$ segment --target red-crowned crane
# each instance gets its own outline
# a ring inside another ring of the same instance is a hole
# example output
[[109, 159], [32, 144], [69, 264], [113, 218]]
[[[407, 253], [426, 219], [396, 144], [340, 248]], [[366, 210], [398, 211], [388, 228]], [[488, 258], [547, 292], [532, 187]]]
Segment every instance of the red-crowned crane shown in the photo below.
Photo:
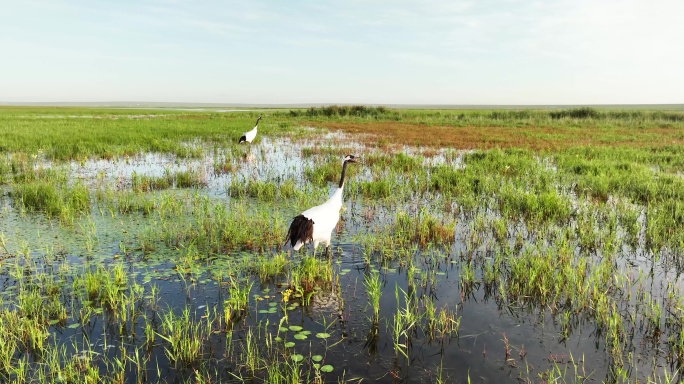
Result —
[[286, 242], [289, 241], [295, 251], [299, 250], [302, 246], [313, 241], [314, 253], [320, 242], [326, 247], [326, 253], [328, 252], [331, 241], [332, 232], [339, 221], [346, 170], [348, 164], [357, 162], [358, 158], [352, 155], [347, 155], [344, 159], [340, 181], [337, 189], [327, 201], [317, 206], [310, 208], [294, 218], [288, 230]]
[[256, 137], [258, 125], [259, 121], [263, 118], [259, 116], [256, 121], [255, 125], [252, 130], [246, 132], [240, 137], [239, 142], [239, 143], [248, 142], [246, 143], [251, 143], [254, 139]]

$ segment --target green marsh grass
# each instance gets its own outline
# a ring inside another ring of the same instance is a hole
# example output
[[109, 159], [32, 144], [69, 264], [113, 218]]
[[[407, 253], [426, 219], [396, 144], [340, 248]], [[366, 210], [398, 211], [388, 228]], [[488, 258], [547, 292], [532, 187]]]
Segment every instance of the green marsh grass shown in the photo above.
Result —
[[162, 176], [154, 177], [156, 176], [139, 175], [133, 172], [131, 179], [132, 189], [137, 192], [146, 192], [156, 190], [166, 189], [174, 187], [177, 188], [197, 188], [207, 186], [207, 176], [201, 171], [195, 171], [189, 170], [185, 171], [169, 172], [167, 168]]
[[[203, 156], [203, 150], [185, 144], [199, 138], [221, 145], [231, 145], [256, 118], [256, 114], [250, 112], [230, 115], [217, 113], [199, 113], [168, 110], [150, 110], [141, 115], [139, 110], [114, 109], [67, 108], [3, 108], [0, 112], [0, 135], [4, 136], [2, 153], [26, 152], [30, 154], [36, 154], [40, 152], [48, 159], [60, 161], [95, 157], [107, 159], [135, 156], [144, 152], [173, 154], [182, 158]], [[268, 129], [276, 132], [284, 130], [278, 125], [272, 125]]]
[[[367, 353], [353, 341], [368, 335], [380, 360], [388, 356], [381, 344], [407, 364], [434, 367], [432, 340], [450, 349], [443, 339], [472, 333], [474, 304], [488, 306], [526, 330], [527, 319], [543, 328], [556, 350], [569, 351], [581, 332], [590, 333], [597, 346], [590, 359], [524, 361], [542, 366], [526, 373], [528, 379], [567, 382], [594, 378], [593, 369], [606, 373], [606, 381], [675, 382], [684, 359], [681, 293], [675, 273], [681, 264], [684, 153], [681, 149], [682, 112], [585, 110], [535, 111], [434, 111], [339, 109], [304, 111], [269, 111], [263, 133], [308, 141], [292, 153], [303, 158], [301, 175], [271, 169], [267, 148], [256, 152], [255, 163], [240, 162], [235, 137], [253, 122], [253, 112], [231, 115], [208, 112], [47, 109], [0, 109], [0, 177], [3, 190], [0, 219], [41, 223], [34, 239], [9, 225], [0, 230], [4, 290], [0, 307], [0, 334], [8, 341], [0, 347], [0, 381], [33, 382], [154, 382], [166, 368], [181, 381], [220, 382], [226, 365], [243, 381], [294, 382], [347, 381], [334, 363], [343, 351]], [[350, 131], [365, 129], [381, 137], [368, 139], [364, 165], [351, 172], [345, 195], [344, 230], [333, 234], [334, 244], [341, 244], [329, 260], [289, 253], [281, 248], [288, 222], [295, 213], [322, 199], [339, 178], [339, 153], [355, 149], [335, 136], [330, 143], [309, 144], [322, 130], [304, 130], [303, 124]], [[208, 156], [213, 148], [214, 176], [191, 170], [156, 177], [135, 175], [121, 183], [102, 174], [97, 180], [77, 180], [66, 170], [96, 158], [114, 160], [149, 152], [175, 155], [174, 161]], [[395, 285], [396, 306], [379, 304], [386, 290], [375, 271], [364, 275], [348, 262], [364, 267], [377, 266]], [[365, 299], [376, 329], [360, 329], [356, 319]], [[204, 188], [208, 177], [223, 177], [226, 190], [213, 195]], [[216, 302], [197, 310], [205, 292], [221, 291]], [[104, 348], [75, 338], [96, 336], [102, 326]], [[169, 308], [169, 293], [178, 293], [190, 302]], [[590, 361], [605, 354], [604, 369]], [[443, 154], [430, 146], [455, 145]], [[45, 218], [56, 218], [68, 228], [58, 228]], [[415, 140], [426, 147], [398, 147]], [[444, 132], [434, 143], [429, 132]], [[408, 380], [428, 380], [405, 372]], [[175, 368], [158, 367], [168, 359]], [[58, 333], [79, 335], [59, 340]], [[329, 335], [320, 340], [304, 333]], [[289, 329], [301, 320], [300, 331]]]
[[49, 180], [14, 184], [13, 195], [27, 210], [42, 212], [49, 218], [55, 217], [66, 223], [73, 224], [76, 215], [90, 212], [90, 193], [87, 187], [81, 184], [77, 184], [70, 186], [63, 184], [60, 185], [57, 181]]
[[273, 202], [274, 201], [281, 201], [285, 199], [301, 198], [306, 191], [299, 190], [292, 179], [285, 180], [279, 183], [271, 181], [259, 181], [251, 179], [247, 180], [236, 180], [234, 179], [228, 188], [230, 196], [236, 198], [252, 198], [261, 201]]
[[377, 323], [379, 319], [379, 308], [380, 298], [382, 294], [381, 287], [380, 277], [378, 272], [371, 272], [371, 273], [364, 275], [364, 284], [373, 313], [372, 320], [375, 323]]
[[284, 253], [280, 253], [270, 256], [261, 255], [257, 257], [250, 257], [248, 269], [258, 276], [261, 282], [272, 280], [276, 277], [285, 273], [286, 267], [291, 263], [288, 259], [288, 255]]
[[427, 243], [440, 244], [447, 244], [454, 240], [455, 223], [453, 221], [443, 222], [425, 210], [421, 209], [414, 217], [405, 212], [397, 212], [395, 220], [395, 239], [407, 239], [411, 242], [415, 242], [422, 246], [429, 244]]
[[291, 269], [288, 278], [291, 288], [295, 291], [303, 295], [303, 304], [308, 304], [309, 298], [315, 287], [328, 286], [332, 283], [333, 277], [333, 273], [332, 266], [329, 260], [328, 261], [309, 256], [304, 256], [300, 261], [298, 265]]
[[166, 354], [171, 361], [178, 365], [192, 365], [200, 360], [202, 353], [203, 342], [207, 336], [206, 329], [202, 324], [192, 321], [190, 317], [190, 312], [188, 308], [185, 308], [180, 315], [176, 315], [171, 311], [166, 312], [162, 318], [161, 328], [162, 332], [157, 335], [169, 345], [165, 347]]
[[[316, 186], [321, 187], [327, 186], [330, 183], [336, 183], [339, 181], [341, 173], [340, 161], [327, 161], [325, 163], [304, 169], [304, 175], [306, 179]], [[352, 172], [353, 167], [349, 167], [348, 172]]]
[[224, 311], [224, 318], [227, 322], [231, 322], [242, 314], [247, 308], [249, 301], [249, 295], [252, 289], [254, 282], [252, 282], [241, 284], [230, 277], [228, 288], [228, 296], [223, 305]]
[[382, 106], [376, 107], [370, 107], [361, 105], [349, 106], [344, 106], [332, 105], [318, 108], [312, 107], [306, 110], [290, 110], [289, 112], [290, 116], [295, 117], [305, 116], [308, 117], [316, 117], [320, 116], [337, 118], [349, 116], [350, 117], [380, 117], [392, 113], [392, 110]]
[[175, 211], [159, 212], [165, 216], [158, 217], [158, 227], [150, 232], [151, 242], [162, 241], [168, 246], [180, 249], [187, 249], [191, 244], [201, 255], [212, 254], [219, 254], [244, 250], [266, 250], [281, 245], [285, 236], [285, 219], [281, 213], [272, 211], [262, 207], [253, 207], [236, 202], [232, 202], [228, 205], [217, 202], [213, 202], [193, 194], [188, 196], [189, 203]]

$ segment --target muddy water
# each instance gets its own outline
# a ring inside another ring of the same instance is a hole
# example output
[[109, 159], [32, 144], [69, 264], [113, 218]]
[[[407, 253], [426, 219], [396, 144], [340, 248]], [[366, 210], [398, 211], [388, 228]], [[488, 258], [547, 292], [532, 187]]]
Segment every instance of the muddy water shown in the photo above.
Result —
[[[307, 340], [297, 341], [294, 350], [305, 356], [320, 354], [334, 369], [324, 377], [330, 381], [360, 379], [389, 383], [404, 382], [431, 383], [436, 381], [439, 369], [444, 382], [516, 382], [520, 380], [541, 381], [538, 373], [556, 367], [573, 378], [575, 372], [593, 382], [610, 381], [610, 361], [602, 335], [595, 335], [595, 327], [587, 322], [577, 323], [568, 339], [561, 339], [556, 319], [541, 308], [511, 308], [498, 304], [480, 283], [464, 292], [459, 282], [463, 263], [458, 259], [466, 247], [460, 235], [470, 224], [465, 216], [459, 217], [455, 244], [415, 254], [413, 279], [408, 279], [407, 266], [395, 260], [380, 267], [374, 260], [368, 265], [362, 249], [353, 238], [375, 227], [357, 217], [367, 202], [347, 199], [339, 232], [333, 238], [332, 264], [335, 275], [339, 277], [339, 291], [326, 289], [314, 296], [309, 306], [301, 306], [287, 311], [290, 325], [298, 325], [311, 332]], [[130, 277], [147, 288], [154, 284], [159, 290], [159, 308], [178, 312], [187, 305], [198, 321], [208, 308], [221, 307], [226, 292], [213, 277], [212, 270], [246, 255], [226, 255], [200, 266], [204, 269], [192, 283], [182, 279], [174, 269], [174, 249], [160, 245], [149, 255], [121, 259], [121, 244], [131, 244], [154, 222], [148, 217], [136, 214], [115, 217], [93, 214], [87, 219], [95, 229], [96, 242], [92, 251], [82, 249], [88, 231], [64, 228], [39, 214], [22, 212], [5, 192], [0, 200], [0, 229], [13, 252], [20, 252], [22, 244], [30, 248], [32, 257], [16, 263], [35, 263], [37, 271], [65, 268], [75, 271], [94, 265], [110, 265], [124, 260]], [[373, 151], [338, 135], [331, 134], [315, 141], [299, 141], [263, 139], [256, 145], [240, 147], [237, 153], [229, 154], [238, 168], [235, 173], [215, 174], [212, 166], [227, 156], [225, 152], [206, 150], [205, 158], [187, 160], [156, 154], [144, 154], [135, 158], [69, 164], [66, 168], [72, 178], [79, 178], [93, 186], [106, 182], [121, 189], [129, 188], [132, 175], [160, 176], [167, 172], [192, 170], [206, 175], [208, 185], [198, 191], [217, 201], [229, 201], [226, 190], [231, 181], [237, 179], [278, 180], [293, 179], [300, 185], [304, 183], [303, 171], [320, 160], [315, 157], [303, 159], [301, 149], [330, 142], [341, 143], [362, 156]], [[225, 356], [239, 350], [248, 330], [260, 326], [275, 334], [285, 311], [279, 304], [275, 313], [259, 312], [280, 298], [283, 279], [262, 284], [257, 280], [252, 289], [249, 310], [241, 322], [234, 327], [231, 346], [226, 346], [226, 334], [218, 333], [212, 335], [204, 358], [218, 379], [227, 382], [240, 375], [241, 367]], [[134, 349], [144, 343], [144, 317], [132, 321], [124, 331], [111, 325], [106, 314], [93, 317], [85, 327], [53, 326], [49, 329], [57, 343], [72, 348], [85, 343], [103, 358], [96, 360], [103, 371], [108, 368], [101, 362], [117, 356], [119, 348]], [[424, 296], [432, 297], [436, 310], [447, 308], [460, 316], [459, 334], [434, 338], [418, 328], [402, 341], [409, 345], [406, 358], [395, 352], [391, 328], [394, 314], [406, 305], [402, 290], [409, 293], [409, 299], [419, 304]], [[182, 381], [192, 377], [192, 371], [173, 368], [165, 355], [162, 344], [149, 350], [148, 380]], [[382, 290], [377, 337], [368, 337], [374, 329], [363, 283], [365, 274], [370, 268], [380, 271]], [[16, 282], [6, 261], [1, 270], [0, 281], [7, 305]], [[620, 268], [650, 268], [652, 263], [637, 251], [620, 260]], [[681, 278], [670, 269], [659, 269], [653, 276], [654, 295], [667, 279], [681, 285]], [[649, 373], [653, 362], [648, 347], [636, 345], [635, 353], [647, 356], [632, 374]], [[390, 216], [395, 207], [376, 208], [376, 223]], [[158, 325], [158, 313], [148, 308], [143, 315]], [[436, 163], [447, 161], [442, 153], [425, 161]], [[370, 174], [362, 169], [356, 180], [370, 179]], [[330, 333], [329, 339], [314, 338], [320, 332]], [[128, 378], [133, 381], [137, 374], [131, 367]], [[302, 254], [293, 254], [295, 264]], [[422, 284], [432, 276], [434, 283]], [[482, 280], [478, 270], [475, 281]], [[476, 252], [488, 252], [484, 246]], [[463, 166], [457, 159], [453, 166]], [[398, 302], [395, 294], [400, 289]]]

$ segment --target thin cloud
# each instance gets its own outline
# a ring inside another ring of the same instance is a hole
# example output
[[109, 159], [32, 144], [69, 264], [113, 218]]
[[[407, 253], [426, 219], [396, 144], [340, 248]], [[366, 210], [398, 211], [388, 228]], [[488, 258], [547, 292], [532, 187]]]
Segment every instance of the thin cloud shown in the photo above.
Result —
[[398, 52], [391, 55], [392, 58], [400, 62], [413, 64], [426, 69], [438, 67], [440, 68], [453, 69], [462, 69], [468, 67], [466, 61], [453, 58], [445, 58], [444, 56], [433, 54], [418, 52]]

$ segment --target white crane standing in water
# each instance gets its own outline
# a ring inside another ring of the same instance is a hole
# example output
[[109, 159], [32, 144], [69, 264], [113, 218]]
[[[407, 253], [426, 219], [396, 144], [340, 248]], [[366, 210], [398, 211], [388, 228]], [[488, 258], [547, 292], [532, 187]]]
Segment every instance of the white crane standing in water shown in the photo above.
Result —
[[338, 188], [326, 202], [320, 205], [310, 208], [294, 218], [288, 231], [286, 242], [289, 241], [295, 251], [296, 251], [309, 242], [313, 242], [314, 250], [314, 254], [319, 243], [323, 243], [328, 254], [332, 233], [339, 221], [342, 204], [342, 198], [347, 164], [358, 162], [354, 155], [347, 155], [344, 159], [341, 176]]
[[258, 125], [259, 121], [263, 118], [259, 116], [256, 121], [255, 125], [252, 130], [246, 132], [240, 137], [239, 142], [240, 143], [241, 143], [245, 142], [250, 143], [255, 139], [257, 133]]

